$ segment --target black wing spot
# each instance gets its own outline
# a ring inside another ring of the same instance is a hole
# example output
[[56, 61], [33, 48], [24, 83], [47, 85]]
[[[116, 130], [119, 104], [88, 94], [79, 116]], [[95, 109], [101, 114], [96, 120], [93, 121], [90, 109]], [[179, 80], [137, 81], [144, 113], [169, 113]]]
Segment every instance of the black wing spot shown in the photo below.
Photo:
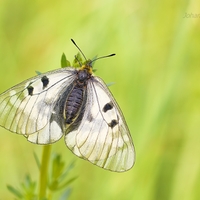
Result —
[[108, 125], [112, 128], [114, 128], [118, 123], [118, 121], [116, 120], [112, 120]]
[[31, 97], [33, 94], [33, 90], [35, 89], [31, 86], [29, 86], [27, 87], [28, 93]]
[[113, 107], [113, 105], [110, 101], [110, 103], [105, 104], [103, 108], [103, 112], [107, 112], [107, 111], [112, 109]]
[[41, 80], [43, 84], [43, 88], [44, 90], [45, 86], [46, 88], [49, 83], [49, 78], [48, 80], [47, 76], [43, 76], [41, 79]]

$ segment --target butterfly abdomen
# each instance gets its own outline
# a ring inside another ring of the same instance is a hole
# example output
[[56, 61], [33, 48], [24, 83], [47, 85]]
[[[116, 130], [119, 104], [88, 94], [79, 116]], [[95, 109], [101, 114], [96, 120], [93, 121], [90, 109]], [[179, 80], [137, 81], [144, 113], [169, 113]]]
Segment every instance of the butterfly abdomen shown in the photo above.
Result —
[[83, 104], [83, 98], [87, 83], [87, 82], [90, 77], [90, 73], [87, 71], [89, 70], [82, 69], [84, 70], [79, 70], [77, 74], [77, 79], [73, 88], [69, 94], [66, 101], [65, 108], [65, 121], [67, 124], [71, 124], [78, 114], [78, 113], [81, 108]]
[[75, 86], [69, 95], [66, 102], [65, 108], [65, 112], [66, 122], [67, 124], [71, 124], [73, 120], [77, 115], [78, 112], [82, 105], [83, 99], [83, 94], [84, 90], [82, 86], [76, 85]]

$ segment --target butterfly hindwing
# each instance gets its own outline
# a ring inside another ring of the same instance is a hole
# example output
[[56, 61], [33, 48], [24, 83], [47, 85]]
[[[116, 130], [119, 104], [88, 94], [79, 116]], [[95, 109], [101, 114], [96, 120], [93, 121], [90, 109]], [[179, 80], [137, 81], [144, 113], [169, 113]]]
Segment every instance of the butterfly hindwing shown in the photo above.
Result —
[[93, 77], [88, 81], [87, 90], [87, 98], [84, 111], [83, 117], [79, 126], [74, 130], [66, 134], [65, 139], [66, 145], [78, 156], [89, 161], [94, 164], [103, 168], [108, 169], [112, 171], [124, 171], [129, 169], [133, 166], [135, 154], [134, 153], [134, 148], [130, 134], [127, 126], [121, 111], [115, 100], [105, 84], [101, 79], [97, 77]]
[[53, 134], [53, 130], [60, 125], [54, 112], [54, 108], [58, 98], [75, 79], [74, 68], [65, 68], [45, 73], [27, 80], [13, 87], [0, 95], [0, 125], [13, 132], [25, 135], [26, 136], [30, 136], [29, 141], [36, 143], [41, 143], [43, 144], [50, 143], [46, 138], [51, 138], [50, 134]]

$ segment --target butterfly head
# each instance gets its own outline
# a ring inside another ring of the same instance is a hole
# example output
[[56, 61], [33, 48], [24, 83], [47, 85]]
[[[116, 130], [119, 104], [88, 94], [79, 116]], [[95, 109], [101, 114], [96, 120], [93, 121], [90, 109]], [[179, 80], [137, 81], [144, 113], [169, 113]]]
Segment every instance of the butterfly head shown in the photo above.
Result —
[[92, 65], [92, 60], [86, 60], [82, 65], [80, 69], [81, 70], [85, 70], [90, 74], [94, 73], [93, 72]]

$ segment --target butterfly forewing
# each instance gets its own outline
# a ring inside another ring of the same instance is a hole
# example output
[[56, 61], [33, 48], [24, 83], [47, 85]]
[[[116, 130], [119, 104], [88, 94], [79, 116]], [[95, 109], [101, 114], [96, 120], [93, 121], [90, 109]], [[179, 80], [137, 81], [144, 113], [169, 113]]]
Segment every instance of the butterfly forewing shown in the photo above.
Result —
[[123, 116], [116, 102], [105, 84], [100, 78], [94, 77], [88, 81], [87, 90], [87, 98], [86, 105], [83, 117], [79, 126], [77, 129], [70, 132], [65, 135], [65, 140], [66, 144], [76, 155], [85, 159], [100, 167], [114, 171], [125, 171], [129, 169], [133, 166], [135, 159], [134, 148], [130, 134], [127, 126]]
[[[51, 116], [52, 116], [54, 107], [59, 96], [75, 79], [74, 68], [65, 68], [46, 73], [27, 80], [17, 85], [0, 95], [0, 125], [13, 132], [21, 134], [28, 135], [37, 132], [42, 129], [49, 124]], [[47, 78], [45, 83], [41, 81], [44, 76]]]

